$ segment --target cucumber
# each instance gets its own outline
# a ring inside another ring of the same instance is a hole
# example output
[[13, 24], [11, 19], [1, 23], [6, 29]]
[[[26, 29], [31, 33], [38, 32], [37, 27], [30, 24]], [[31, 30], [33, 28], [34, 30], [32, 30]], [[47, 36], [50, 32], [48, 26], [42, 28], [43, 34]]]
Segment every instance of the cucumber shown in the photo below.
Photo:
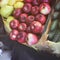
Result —
[[60, 2], [57, 2], [59, 3], [55, 6], [55, 10], [60, 10]]
[[55, 20], [52, 22], [51, 29], [49, 30], [53, 31], [57, 28], [58, 20]]
[[52, 41], [53, 38], [55, 34], [55, 31], [51, 32], [49, 32], [49, 34], [48, 39]]
[[54, 11], [53, 18], [53, 19], [57, 19], [59, 15], [59, 12], [57, 10], [55, 13]]
[[60, 28], [60, 21], [59, 23], [59, 30]]
[[56, 32], [52, 41], [57, 42], [60, 40], [60, 31], [56, 31]]
[[59, 35], [58, 42], [60, 42], [60, 37]]

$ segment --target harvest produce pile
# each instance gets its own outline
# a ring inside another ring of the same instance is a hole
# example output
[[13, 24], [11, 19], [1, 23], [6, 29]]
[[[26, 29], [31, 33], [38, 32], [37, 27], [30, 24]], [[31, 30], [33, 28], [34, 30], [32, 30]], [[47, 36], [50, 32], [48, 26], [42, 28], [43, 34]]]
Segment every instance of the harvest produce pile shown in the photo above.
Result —
[[[29, 45], [33, 45], [39, 42], [39, 41], [44, 30], [44, 29], [48, 16], [50, 13], [52, 9], [52, 4], [51, 6], [52, 2], [51, 0], [2, 0], [0, 3], [0, 12], [1, 10], [0, 14], [2, 17], [4, 25], [5, 30], [9, 36], [11, 40], [13, 40], [23, 44], [24, 43], [28, 44]], [[54, 42], [55, 38], [57, 41], [56, 36], [58, 36], [59, 35], [60, 38], [60, 24], [59, 18], [60, 12], [59, 13], [60, 9], [60, 5], [59, 7], [60, 3], [60, 1], [57, 6], [56, 4], [55, 10], [53, 16], [52, 23], [48, 38], [49, 40], [53, 40]], [[57, 35], [56, 31], [58, 31], [58, 33]], [[57, 29], [59, 30], [56, 30]]]
[[56, 42], [59, 42], [60, 40], [59, 36], [60, 38], [60, 6], [59, 8], [60, 2], [57, 2], [59, 3], [55, 6], [55, 10], [52, 18], [52, 24], [50, 30], [49, 35], [48, 39], [49, 37], [49, 40]]

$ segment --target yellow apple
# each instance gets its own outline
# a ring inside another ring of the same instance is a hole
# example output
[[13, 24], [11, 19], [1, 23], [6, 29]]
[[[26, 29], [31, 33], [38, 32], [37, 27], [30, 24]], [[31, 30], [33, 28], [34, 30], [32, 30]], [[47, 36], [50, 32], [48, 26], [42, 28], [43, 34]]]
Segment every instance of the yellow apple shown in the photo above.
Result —
[[16, 19], [12, 16], [10, 16], [5, 20], [9, 23], [14, 19]]
[[24, 6], [24, 2], [17, 2], [14, 4], [14, 8], [22, 8]]
[[8, 3], [8, 5], [14, 5], [15, 4], [17, 0], [9, 0]]
[[9, 0], [0, 0], [0, 7], [5, 7], [3, 6], [7, 5]]
[[23, 0], [16, 0], [19, 1], [25, 1]]

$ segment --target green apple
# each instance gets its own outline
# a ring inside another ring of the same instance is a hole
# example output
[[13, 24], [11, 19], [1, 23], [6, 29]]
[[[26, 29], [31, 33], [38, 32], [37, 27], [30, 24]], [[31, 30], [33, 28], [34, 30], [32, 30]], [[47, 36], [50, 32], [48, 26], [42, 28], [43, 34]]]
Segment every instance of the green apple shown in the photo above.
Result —
[[7, 17], [9, 18], [3, 20], [5, 31], [9, 34], [12, 30], [10, 27], [10, 22], [14, 19], [16, 19], [12, 16]]
[[3, 20], [4, 26], [5, 31], [9, 34], [12, 30], [9, 25], [9, 23], [5, 20]]
[[10, 15], [11, 15], [14, 9], [13, 6], [9, 6], [7, 5], [1, 8], [1, 16], [6, 18]]
[[0, 7], [5, 7], [3, 6], [7, 5], [9, 0], [0, 0]]
[[14, 19], [16, 19], [12, 16], [10, 16], [5, 20], [9, 23]]
[[22, 8], [24, 6], [24, 2], [17, 2], [14, 4], [14, 8]]

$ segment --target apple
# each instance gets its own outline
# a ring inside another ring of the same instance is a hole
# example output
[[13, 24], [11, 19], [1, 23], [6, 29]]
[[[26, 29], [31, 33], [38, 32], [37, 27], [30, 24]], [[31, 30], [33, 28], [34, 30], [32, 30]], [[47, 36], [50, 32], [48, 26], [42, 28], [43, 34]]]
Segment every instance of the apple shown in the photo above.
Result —
[[23, 0], [16, 0], [20, 2], [23, 1], [25, 0]]
[[23, 11], [26, 13], [30, 13], [31, 11], [32, 5], [29, 3], [25, 3], [23, 7]]
[[44, 30], [44, 27], [46, 26], [42, 25], [42, 30], [41, 28], [40, 34], [42, 34]]
[[20, 8], [16, 8], [13, 12], [13, 16], [18, 19], [19, 17], [22, 12]]
[[11, 31], [9, 35], [10, 39], [12, 40], [16, 40], [18, 33], [19, 33], [18, 30], [15, 29]]
[[27, 27], [26, 23], [20, 23], [18, 27], [19, 31], [26, 31]]
[[29, 15], [27, 18], [26, 23], [28, 24], [32, 23], [35, 19], [35, 18], [33, 15]]
[[8, 5], [14, 5], [15, 4], [17, 0], [9, 0], [8, 3]]
[[32, 15], [37, 15], [39, 12], [39, 7], [37, 6], [33, 6], [31, 10]]
[[17, 36], [17, 42], [21, 43], [25, 43], [26, 41], [27, 33], [25, 32], [19, 32]]
[[9, 0], [0, 0], [0, 7], [5, 7], [3, 6], [7, 5]]
[[36, 35], [32, 33], [28, 33], [27, 36], [27, 44], [29, 45], [33, 45], [37, 43], [38, 42], [38, 38], [37, 35]]
[[10, 27], [13, 29], [16, 29], [19, 25], [19, 21], [17, 19], [13, 19], [10, 23]]
[[42, 28], [42, 24], [41, 23], [37, 21], [33, 21], [30, 25], [30, 27], [33, 33], [39, 34], [40, 33]]
[[1, 16], [5, 17], [6, 18], [10, 15], [11, 15], [14, 9], [13, 6], [9, 6], [7, 5], [1, 8]]
[[[0, 10], [1, 11], [1, 8]], [[1, 12], [0, 13], [1, 15]]]
[[23, 13], [21, 15], [20, 13], [19, 20], [19, 21], [25, 23], [27, 19], [28, 15], [29, 14]]
[[29, 3], [30, 3], [34, 0], [24, 0], [24, 2]]
[[12, 30], [10, 27], [9, 22], [8, 24], [7, 20], [3, 20], [4, 26], [5, 31], [9, 34]]
[[32, 32], [30, 26], [28, 26], [26, 30], [27, 33], [31, 33]]
[[16, 19], [12, 16], [10, 16], [5, 20], [9, 23], [14, 19]]
[[36, 20], [40, 22], [42, 25], [46, 23], [46, 16], [42, 14], [37, 14], [36, 16]]
[[38, 6], [40, 4], [40, 0], [32, 0], [32, 4], [35, 6]]
[[22, 8], [24, 6], [24, 2], [17, 2], [14, 4], [14, 8]]
[[47, 3], [41, 3], [39, 8], [40, 12], [41, 13], [45, 15], [49, 14], [51, 12], [51, 8], [49, 4]]
[[47, 2], [45, 3], [51, 3], [51, 0], [40, 0], [41, 3]]

